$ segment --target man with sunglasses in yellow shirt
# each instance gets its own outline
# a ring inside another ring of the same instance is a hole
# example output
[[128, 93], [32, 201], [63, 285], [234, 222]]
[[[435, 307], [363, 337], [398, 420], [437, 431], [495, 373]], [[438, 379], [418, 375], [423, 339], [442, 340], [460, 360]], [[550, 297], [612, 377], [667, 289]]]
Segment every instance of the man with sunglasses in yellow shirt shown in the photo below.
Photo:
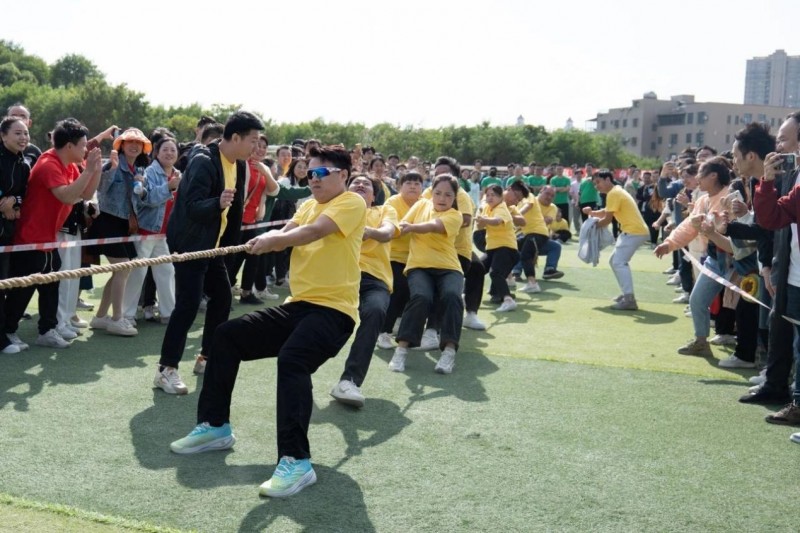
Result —
[[197, 425], [189, 435], [171, 444], [172, 452], [186, 454], [231, 448], [235, 442], [230, 423], [230, 404], [240, 362], [277, 357], [277, 442], [279, 462], [271, 479], [261, 485], [260, 494], [272, 497], [288, 497], [317, 481], [310, 460], [310, 449], [307, 434], [313, 405], [311, 376], [323, 363], [337, 354], [353, 332], [358, 313], [360, 280], [359, 260], [367, 209], [363, 197], [346, 189], [346, 183], [351, 170], [350, 154], [343, 148], [336, 146], [311, 149], [308, 176], [313, 199], [305, 202], [284, 228], [267, 232], [249, 241], [250, 253], [261, 254], [293, 247], [290, 270], [292, 295], [281, 305], [256, 311], [220, 325], [215, 332], [198, 406]]

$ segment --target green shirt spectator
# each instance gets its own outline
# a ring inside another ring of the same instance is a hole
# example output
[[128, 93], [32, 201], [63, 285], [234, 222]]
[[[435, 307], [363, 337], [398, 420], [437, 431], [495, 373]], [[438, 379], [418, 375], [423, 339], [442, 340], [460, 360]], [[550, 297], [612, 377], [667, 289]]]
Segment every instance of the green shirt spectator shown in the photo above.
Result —
[[582, 180], [579, 187], [579, 203], [584, 204], [599, 203], [599, 195], [590, 177], [587, 177]]
[[[557, 205], [568, 204], [569, 202], [569, 189], [571, 182], [570, 177], [559, 175], [553, 177], [550, 181], [550, 185], [556, 189], [553, 203]], [[565, 191], [558, 191], [559, 188], [565, 188]]]
[[533, 189], [533, 192], [536, 196], [540, 192], [541, 188], [547, 184], [547, 181], [545, 177], [540, 175], [527, 175], [526, 178], [526, 183], [529, 187]]

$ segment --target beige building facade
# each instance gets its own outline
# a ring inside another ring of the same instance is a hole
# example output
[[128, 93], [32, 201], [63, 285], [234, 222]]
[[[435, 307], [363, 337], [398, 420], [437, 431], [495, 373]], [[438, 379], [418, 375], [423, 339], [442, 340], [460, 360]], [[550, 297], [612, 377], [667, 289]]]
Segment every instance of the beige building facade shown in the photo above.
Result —
[[772, 132], [776, 133], [785, 116], [797, 109], [762, 105], [750, 105], [708, 102], [695, 102], [694, 95], [676, 95], [667, 100], [659, 100], [654, 92], [644, 94], [641, 99], [633, 100], [629, 107], [611, 109], [597, 115], [594, 120], [594, 134], [619, 136], [626, 150], [640, 157], [652, 157], [664, 160], [676, 155], [687, 147], [711, 146], [721, 152], [731, 148], [734, 135], [748, 123], [755, 121], [769, 124]]

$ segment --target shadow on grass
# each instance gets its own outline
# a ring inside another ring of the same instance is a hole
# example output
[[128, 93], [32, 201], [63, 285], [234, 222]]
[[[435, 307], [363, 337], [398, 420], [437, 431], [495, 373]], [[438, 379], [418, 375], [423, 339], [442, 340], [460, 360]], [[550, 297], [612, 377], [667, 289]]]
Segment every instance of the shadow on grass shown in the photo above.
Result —
[[609, 307], [594, 307], [593, 310], [617, 317], [629, 317], [633, 318], [635, 322], [645, 324], [666, 324], [678, 321], [676, 316], [639, 309], [635, 311], [626, 311], [614, 310]]
[[242, 533], [271, 530], [276, 526], [275, 521], [282, 518], [290, 520], [299, 526], [302, 531], [322, 530], [327, 531], [344, 531], [373, 532], [375, 528], [369, 517], [361, 488], [354, 480], [347, 475], [330, 467], [314, 465], [318, 480], [315, 485], [306, 488], [300, 493], [285, 499], [268, 499], [248, 513], [239, 525], [238, 531]]
[[[328, 404], [319, 409], [316, 405], [311, 420], [311, 424], [331, 424], [337, 427], [341, 432], [347, 445], [345, 455], [333, 469], [335, 470], [352, 457], [360, 455], [365, 449], [379, 445], [398, 435], [403, 429], [411, 423], [410, 419], [405, 416], [398, 405], [387, 400], [376, 398], [368, 398], [365, 403], [365, 407], [360, 409], [342, 404], [333, 400]], [[364, 434], [369, 435], [362, 440]]]
[[728, 385], [751, 386], [748, 382], [744, 381], [723, 379], [701, 379], [697, 382], [704, 385]]
[[109, 349], [106, 340], [113, 338], [99, 333], [100, 339], [87, 339], [85, 335], [72, 342], [71, 347], [66, 349], [45, 348], [34, 345], [33, 341], [38, 334], [37, 327], [38, 315], [34, 315], [32, 319], [22, 322], [18, 331], [20, 337], [31, 345], [29, 350], [15, 355], [3, 356], [3, 370], [0, 374], [0, 410], [11, 404], [16, 411], [28, 411], [30, 399], [41, 393], [45, 386], [76, 385], [99, 381], [103, 368], [143, 368], [147, 365], [141, 360], [146, 354], [139, 353], [142, 343], [140, 339], [130, 339], [114, 338], [114, 349]]

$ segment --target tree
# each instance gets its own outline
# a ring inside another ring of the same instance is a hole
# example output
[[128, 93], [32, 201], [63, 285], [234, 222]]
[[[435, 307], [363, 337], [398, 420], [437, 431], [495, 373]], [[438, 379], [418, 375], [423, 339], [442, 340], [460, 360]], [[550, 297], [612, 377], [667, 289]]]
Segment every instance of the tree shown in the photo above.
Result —
[[104, 76], [92, 62], [83, 56], [75, 54], [70, 54], [60, 58], [51, 68], [50, 78], [52, 87], [70, 87], [84, 84], [92, 80], [104, 80]]

